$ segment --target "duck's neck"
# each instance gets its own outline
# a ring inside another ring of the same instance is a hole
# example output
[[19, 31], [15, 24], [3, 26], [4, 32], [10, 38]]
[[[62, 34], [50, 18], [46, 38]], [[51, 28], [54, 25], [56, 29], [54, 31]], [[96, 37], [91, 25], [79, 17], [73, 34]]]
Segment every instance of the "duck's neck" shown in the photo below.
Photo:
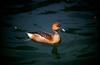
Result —
[[53, 43], [58, 43], [60, 40], [60, 36], [58, 32], [57, 31], [53, 31]]
[[53, 34], [60, 34], [58, 32], [60, 31], [58, 30], [52, 30]]
[[53, 31], [54, 36], [55, 34], [59, 34], [58, 31]]

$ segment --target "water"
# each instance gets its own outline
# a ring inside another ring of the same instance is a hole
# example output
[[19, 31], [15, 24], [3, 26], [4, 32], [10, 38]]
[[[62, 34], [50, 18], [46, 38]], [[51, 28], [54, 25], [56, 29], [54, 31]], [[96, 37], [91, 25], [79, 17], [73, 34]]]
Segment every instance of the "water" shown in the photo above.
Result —
[[[2, 39], [2, 40], [4, 43], [1, 48], [4, 50], [0, 52], [4, 53], [2, 57], [4, 62], [1, 62], [7, 65], [88, 65], [95, 64], [96, 54], [97, 34], [97, 30], [96, 28], [97, 24], [94, 13], [90, 11], [64, 11], [60, 10], [63, 9], [65, 5], [68, 6], [63, 2], [59, 2], [61, 3], [54, 3], [54, 4], [38, 8], [34, 10], [27, 12], [23, 13], [19, 13], [15, 15], [11, 15], [4, 17], [4, 22], [2, 23], [3, 27], [1, 33], [3, 34]], [[57, 48], [51, 49], [54, 47], [50, 46], [39, 44], [30, 40], [26, 34], [25, 32], [40, 31], [45, 31], [50, 32], [51, 28], [51, 25], [55, 22], [59, 22], [63, 25], [62, 26], [66, 31], [64, 32], [60, 30], [59, 32], [61, 36], [62, 42], [61, 40], [61, 45]]]

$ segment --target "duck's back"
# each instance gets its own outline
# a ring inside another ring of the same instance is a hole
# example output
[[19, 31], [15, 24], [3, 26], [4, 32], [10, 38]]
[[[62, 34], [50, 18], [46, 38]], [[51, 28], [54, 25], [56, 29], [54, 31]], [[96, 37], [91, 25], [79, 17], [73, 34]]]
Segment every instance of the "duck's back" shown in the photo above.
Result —
[[29, 32], [35, 35], [38, 35], [45, 38], [45, 39], [52, 40], [52, 35], [46, 32]]

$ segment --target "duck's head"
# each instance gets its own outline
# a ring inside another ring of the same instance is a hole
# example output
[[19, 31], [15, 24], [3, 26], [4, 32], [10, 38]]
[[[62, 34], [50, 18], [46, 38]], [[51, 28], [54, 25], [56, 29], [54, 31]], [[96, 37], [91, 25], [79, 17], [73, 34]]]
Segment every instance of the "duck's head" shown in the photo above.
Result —
[[55, 31], [59, 30], [61, 28], [61, 24], [57, 22], [53, 24], [52, 25], [52, 30]]
[[65, 32], [66, 30], [62, 27], [64, 26], [60, 26], [62, 25], [58, 22], [56, 22], [52, 24], [52, 29], [53, 31], [57, 31], [61, 29], [61, 31]]

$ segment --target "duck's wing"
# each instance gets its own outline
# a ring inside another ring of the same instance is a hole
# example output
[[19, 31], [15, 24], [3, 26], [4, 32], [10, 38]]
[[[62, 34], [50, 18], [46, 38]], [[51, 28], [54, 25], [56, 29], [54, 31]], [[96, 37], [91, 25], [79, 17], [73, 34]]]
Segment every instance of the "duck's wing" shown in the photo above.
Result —
[[40, 36], [45, 38], [49, 40], [52, 40], [52, 35], [46, 32], [31, 32], [29, 33], [36, 34], [40, 35]]

